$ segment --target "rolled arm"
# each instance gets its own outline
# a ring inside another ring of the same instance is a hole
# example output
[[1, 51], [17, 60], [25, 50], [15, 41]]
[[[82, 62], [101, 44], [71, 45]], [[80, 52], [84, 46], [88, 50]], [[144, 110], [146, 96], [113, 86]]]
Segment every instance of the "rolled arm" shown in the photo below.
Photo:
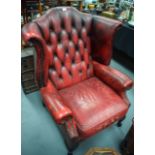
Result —
[[37, 25], [34, 23], [29, 23], [25, 25], [22, 29], [22, 33], [21, 36], [22, 34], [22, 39], [26, 44], [29, 43], [29, 42], [31, 39], [40, 40], [38, 41], [43, 42], [43, 40], [41, 36], [41, 34], [39, 30]]
[[103, 65], [95, 61], [93, 61], [94, 72], [96, 76], [100, 79], [105, 83], [115, 90], [119, 92], [124, 91], [131, 88], [133, 84], [133, 81], [126, 75], [117, 70], [112, 68], [108, 66]]
[[45, 86], [48, 79], [48, 77], [46, 71], [48, 68], [48, 64], [49, 60], [48, 55], [46, 44], [46, 42], [44, 38], [41, 30], [38, 24], [34, 22], [33, 22], [25, 25], [24, 26], [22, 29], [22, 39], [26, 45], [30, 43], [33, 44], [36, 50], [37, 61], [36, 62], [36, 76], [37, 82], [39, 86], [40, 87], [41, 87]]
[[60, 96], [58, 92], [54, 87], [50, 81], [48, 81], [48, 83], [46, 87], [41, 88], [40, 93], [41, 91], [41, 95], [45, 104], [49, 111], [52, 116], [53, 116], [57, 123], [63, 123], [63, 121], [64, 121], [68, 118], [72, 117], [72, 111], [66, 106], [65, 106], [63, 98]]

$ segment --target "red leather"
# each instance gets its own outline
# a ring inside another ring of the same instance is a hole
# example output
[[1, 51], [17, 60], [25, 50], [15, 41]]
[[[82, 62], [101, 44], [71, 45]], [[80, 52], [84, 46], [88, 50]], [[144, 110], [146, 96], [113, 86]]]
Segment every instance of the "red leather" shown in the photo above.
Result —
[[56, 88], [60, 89], [79, 82], [92, 76], [92, 70], [91, 60], [89, 59], [90, 49], [90, 37], [87, 36], [90, 32], [91, 20], [91, 16], [78, 12], [77, 10], [69, 7], [63, 7], [65, 8], [57, 7], [59, 8], [54, 8], [46, 14], [42, 16], [32, 23], [26, 24], [22, 30], [22, 37], [25, 42], [31, 41], [35, 42], [36, 47], [38, 52], [37, 72], [37, 80], [41, 86], [45, 86], [49, 77], [53, 82]]
[[[112, 54], [112, 45], [113, 37], [116, 31], [121, 24], [121, 22], [114, 20], [87, 14], [80, 12], [74, 8], [70, 7], [57, 7], [50, 10], [45, 14], [34, 21], [25, 25], [22, 30], [22, 38], [26, 43], [31, 42], [33, 43], [36, 49], [37, 56], [36, 69], [36, 79], [40, 88], [41, 95], [49, 111], [59, 125], [65, 122], [68, 129], [69, 135], [78, 136], [80, 140], [94, 134], [98, 131], [106, 127], [124, 116], [128, 110], [129, 102], [124, 91], [132, 86], [132, 80], [118, 71], [107, 66], [110, 62]], [[73, 124], [74, 128], [68, 128]], [[97, 63], [93, 60], [99, 61]]]
[[60, 90], [59, 92], [65, 101], [67, 107], [68, 107], [72, 110], [73, 114], [74, 117], [77, 123], [78, 128], [83, 136], [87, 136], [91, 135], [99, 130], [104, 128], [106, 127], [115, 121], [124, 116], [128, 109], [128, 105], [122, 100], [120, 96], [115, 93], [112, 89], [95, 77], [91, 77], [93, 78], [88, 79], [70, 87]]
[[75, 138], [79, 138], [79, 135], [77, 130], [76, 121], [75, 123], [74, 119], [69, 119], [69, 120], [65, 122], [65, 129], [67, 130], [68, 134], [71, 139]]
[[110, 64], [110, 62], [112, 55], [112, 48], [113, 40], [115, 33], [120, 27], [122, 24], [122, 23], [116, 20], [112, 20], [112, 19], [99, 16], [94, 16], [93, 19], [91, 33], [91, 46], [93, 53], [93, 59], [103, 64], [108, 65]]
[[103, 65], [95, 61], [93, 61], [94, 74], [104, 82], [108, 85], [114, 89], [119, 92], [124, 91], [132, 87], [133, 83], [133, 81], [126, 75], [115, 69], [108, 66]]
[[49, 111], [56, 121], [58, 123], [63, 123], [62, 120], [69, 119], [67, 118], [72, 116], [72, 112], [66, 105], [65, 107], [65, 102], [61, 96], [60, 96], [58, 92], [54, 87], [50, 81], [48, 81], [48, 83], [46, 87], [41, 88], [41, 90], [40, 91], [44, 102]]

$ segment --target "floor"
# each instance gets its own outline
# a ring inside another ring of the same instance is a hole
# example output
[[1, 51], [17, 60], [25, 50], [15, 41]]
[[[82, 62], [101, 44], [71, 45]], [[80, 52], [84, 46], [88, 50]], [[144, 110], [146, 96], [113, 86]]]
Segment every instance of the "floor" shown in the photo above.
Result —
[[[39, 92], [35, 92], [28, 95], [26, 95], [22, 92], [21, 91], [22, 101], [22, 114], [21, 112], [22, 118], [21, 127], [22, 131], [21, 135], [22, 139], [22, 155], [67, 155], [67, 150], [64, 144], [63, 140], [59, 131], [51, 116], [49, 114], [46, 108], [43, 107], [42, 104]], [[113, 148], [119, 152], [120, 152], [119, 145], [125, 136], [129, 129], [131, 125], [133, 116], [134, 114], [134, 89], [130, 89], [132, 90], [127, 91], [127, 95], [131, 103], [131, 105], [126, 117], [121, 128], [119, 128], [114, 124], [108, 128], [104, 130], [82, 142], [78, 148], [74, 151], [74, 155], [84, 155], [84, 154], [89, 148], [94, 147], [108, 147]], [[118, 69], [126, 74], [133, 79], [135, 77], [134, 76], [133, 72], [124, 67], [120, 64], [114, 60], [112, 60], [111, 64], [114, 68]]]

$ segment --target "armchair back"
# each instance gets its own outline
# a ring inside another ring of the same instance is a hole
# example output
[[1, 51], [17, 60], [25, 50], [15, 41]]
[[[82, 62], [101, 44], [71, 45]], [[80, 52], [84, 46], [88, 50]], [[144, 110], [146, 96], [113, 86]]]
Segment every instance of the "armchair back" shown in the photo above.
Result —
[[[50, 79], [57, 89], [61, 89], [77, 83], [93, 76], [92, 57], [97, 60], [104, 64], [109, 64], [111, 57], [111, 50], [113, 34], [116, 28], [121, 23], [110, 19], [102, 18], [80, 12], [74, 8], [70, 7], [57, 7], [51, 9], [45, 14], [34, 21], [30, 23], [26, 24], [22, 30], [22, 37], [25, 42], [29, 41], [33, 43], [36, 49], [37, 54], [37, 58], [36, 73], [38, 83], [40, 87], [46, 86], [48, 79]], [[92, 53], [90, 56], [90, 51]]]

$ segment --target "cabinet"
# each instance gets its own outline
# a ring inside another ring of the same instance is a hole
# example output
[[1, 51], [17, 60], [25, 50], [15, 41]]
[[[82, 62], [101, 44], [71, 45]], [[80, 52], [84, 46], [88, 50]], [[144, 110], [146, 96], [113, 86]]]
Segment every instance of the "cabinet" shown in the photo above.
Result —
[[38, 90], [38, 88], [35, 78], [35, 71], [34, 58], [34, 54], [33, 54], [35, 49], [33, 48], [24, 48], [26, 49], [22, 49], [21, 58], [21, 80], [23, 89], [26, 95], [27, 94], [33, 92], [37, 90]]

